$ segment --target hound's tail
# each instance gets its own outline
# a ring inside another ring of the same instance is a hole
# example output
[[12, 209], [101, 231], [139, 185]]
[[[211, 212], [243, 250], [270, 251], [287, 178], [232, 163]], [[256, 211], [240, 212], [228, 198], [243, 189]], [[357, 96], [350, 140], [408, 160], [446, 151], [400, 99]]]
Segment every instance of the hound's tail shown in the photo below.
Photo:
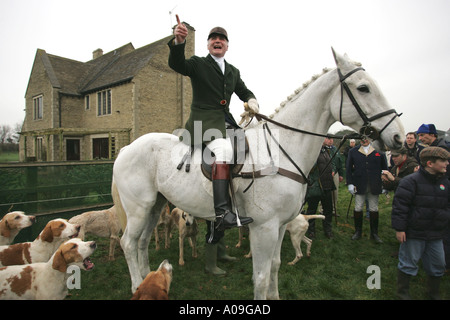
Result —
[[302, 215], [304, 216], [306, 220], [315, 219], [325, 219], [325, 216], [323, 215]]
[[126, 226], [127, 222], [127, 218], [126, 213], [123, 207], [117, 187], [113, 178], [111, 192], [116, 211], [117, 216], [123, 232], [125, 231]]

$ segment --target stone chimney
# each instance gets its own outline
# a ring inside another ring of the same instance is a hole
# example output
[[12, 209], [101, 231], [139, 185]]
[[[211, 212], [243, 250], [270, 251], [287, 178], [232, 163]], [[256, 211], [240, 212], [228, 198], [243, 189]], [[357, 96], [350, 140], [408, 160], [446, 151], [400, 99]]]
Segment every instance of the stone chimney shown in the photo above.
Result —
[[103, 50], [99, 48], [98, 50], [97, 48], [94, 52], [93, 50], [93, 59], [96, 59], [102, 56], [103, 54]]

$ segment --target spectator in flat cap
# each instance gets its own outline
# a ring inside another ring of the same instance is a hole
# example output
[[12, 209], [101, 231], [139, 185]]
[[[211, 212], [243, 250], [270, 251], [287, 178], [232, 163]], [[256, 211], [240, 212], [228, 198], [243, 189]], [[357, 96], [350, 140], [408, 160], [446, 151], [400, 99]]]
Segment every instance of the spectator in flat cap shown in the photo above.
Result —
[[395, 165], [389, 170], [383, 170], [382, 173], [383, 188], [390, 191], [395, 191], [401, 179], [417, 170], [419, 165], [415, 158], [408, 156], [408, 151], [405, 146], [399, 149], [391, 151], [391, 159]]
[[447, 161], [447, 163], [450, 158], [450, 152], [443, 148], [439, 147], [428, 147], [424, 149], [423, 149], [420, 155], [420, 159], [421, 163], [422, 166], [426, 167], [428, 161], [432, 160], [436, 160]]
[[409, 292], [410, 277], [418, 274], [418, 261], [422, 259], [422, 265], [427, 275], [427, 293], [431, 299], [440, 299], [440, 292], [439, 288], [441, 279], [446, 270], [445, 253], [443, 243], [450, 221], [450, 209], [449, 205], [450, 191], [450, 183], [445, 175], [449, 161], [450, 153], [443, 148], [435, 147], [427, 147], [420, 153], [421, 166], [418, 171], [403, 178], [400, 182], [394, 196], [392, 207], [392, 226], [396, 231], [396, 238], [400, 242], [397, 285], [397, 294], [400, 299], [411, 299]]
[[[417, 133], [421, 142], [430, 145], [428, 146], [439, 147], [446, 150], [446, 151], [450, 151], [450, 145], [442, 138], [439, 139], [437, 135], [437, 130], [433, 124], [422, 124], [418, 129]], [[450, 228], [449, 226], [444, 238], [444, 247], [446, 259], [447, 268], [450, 269]], [[446, 172], [447, 179], [450, 179], [450, 165], [447, 165]], [[419, 146], [418, 154], [419, 158], [424, 149], [422, 146]], [[419, 161], [422, 162], [422, 160]]]

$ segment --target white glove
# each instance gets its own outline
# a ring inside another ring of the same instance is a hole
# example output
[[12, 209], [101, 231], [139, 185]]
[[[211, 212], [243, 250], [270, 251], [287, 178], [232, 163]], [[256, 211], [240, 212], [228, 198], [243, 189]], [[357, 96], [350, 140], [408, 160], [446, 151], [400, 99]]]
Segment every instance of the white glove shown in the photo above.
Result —
[[252, 98], [248, 100], [250, 101], [244, 103], [244, 113], [241, 114], [241, 120], [239, 123], [240, 126], [242, 123], [246, 123], [246, 127], [250, 122], [251, 121], [253, 116], [257, 113], [259, 113], [259, 108], [257, 100], [253, 98]]
[[248, 108], [245, 108], [245, 111], [249, 111], [251, 113], [249, 114], [254, 114], [259, 113], [259, 106], [257, 100], [253, 98], [252, 98], [250, 99], [249, 99], [246, 106], [248, 106]]
[[348, 187], [348, 191], [353, 195], [357, 194], [356, 193], [356, 188], [353, 184], [349, 184]]

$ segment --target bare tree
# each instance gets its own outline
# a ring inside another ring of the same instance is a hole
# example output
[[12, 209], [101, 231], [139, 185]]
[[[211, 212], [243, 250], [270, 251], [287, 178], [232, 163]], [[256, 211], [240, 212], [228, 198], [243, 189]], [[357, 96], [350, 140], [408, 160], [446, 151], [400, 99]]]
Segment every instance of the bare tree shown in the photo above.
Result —
[[11, 127], [8, 125], [1, 125], [0, 128], [0, 144], [5, 144], [11, 133]]
[[12, 143], [17, 144], [19, 143], [20, 137], [20, 133], [22, 130], [22, 124], [20, 123], [16, 123], [13, 128], [12, 131], [11, 135]]

